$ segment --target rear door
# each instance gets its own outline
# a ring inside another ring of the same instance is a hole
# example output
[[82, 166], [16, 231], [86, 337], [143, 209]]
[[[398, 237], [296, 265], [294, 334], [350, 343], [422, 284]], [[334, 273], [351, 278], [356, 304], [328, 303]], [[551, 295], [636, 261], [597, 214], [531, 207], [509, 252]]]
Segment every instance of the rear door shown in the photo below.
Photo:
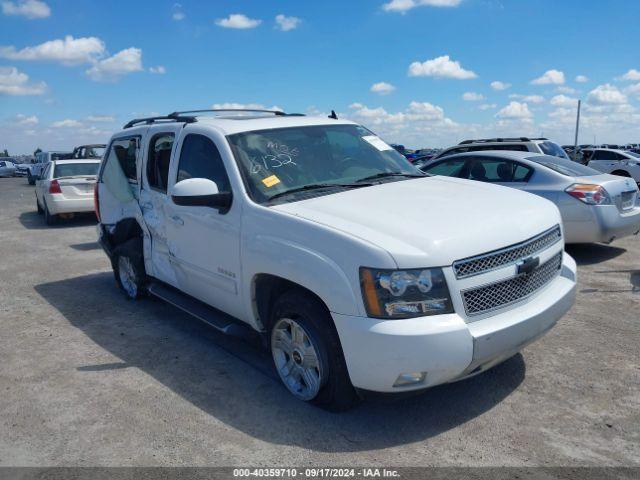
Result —
[[167, 236], [167, 225], [170, 220], [167, 205], [170, 200], [167, 193], [169, 172], [171, 159], [175, 151], [176, 139], [182, 127], [182, 123], [177, 125], [165, 125], [162, 129], [150, 132], [145, 143], [144, 148], [141, 177], [140, 199], [139, 203], [145, 223], [148, 229], [151, 241], [151, 262], [153, 266], [153, 273], [155, 277], [178, 288], [174, 267], [169, 257], [169, 250]]
[[40, 176], [36, 179], [35, 186], [36, 195], [39, 199], [42, 207], [45, 203], [44, 199], [44, 195], [48, 192], [49, 185], [49, 181], [51, 170], [55, 164], [55, 162], [49, 162], [44, 168]]
[[98, 194], [101, 223], [111, 225], [126, 217], [136, 217], [140, 209], [137, 203], [139, 179], [138, 165], [139, 165], [141, 139], [144, 133], [138, 129], [135, 134], [125, 135], [113, 139], [100, 169], [98, 180]]
[[615, 169], [619, 162], [616, 152], [606, 150], [596, 149], [588, 163], [588, 166], [604, 173], [609, 173]]

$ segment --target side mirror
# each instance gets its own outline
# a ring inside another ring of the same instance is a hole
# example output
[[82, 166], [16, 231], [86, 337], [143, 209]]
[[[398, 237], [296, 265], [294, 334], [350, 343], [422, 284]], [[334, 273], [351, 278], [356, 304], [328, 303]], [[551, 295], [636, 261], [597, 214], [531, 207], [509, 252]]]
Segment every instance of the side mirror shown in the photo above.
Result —
[[229, 192], [219, 192], [217, 184], [211, 180], [202, 178], [193, 178], [180, 181], [174, 185], [171, 197], [174, 203], [181, 206], [200, 206], [218, 209], [220, 213], [226, 213], [231, 206], [232, 200], [232, 194]]

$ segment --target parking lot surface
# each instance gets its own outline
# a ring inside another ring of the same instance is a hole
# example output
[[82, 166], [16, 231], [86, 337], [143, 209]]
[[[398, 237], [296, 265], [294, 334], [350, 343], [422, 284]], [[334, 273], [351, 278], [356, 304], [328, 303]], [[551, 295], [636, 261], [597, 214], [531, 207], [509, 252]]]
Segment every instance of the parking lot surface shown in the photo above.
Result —
[[469, 380], [434, 388], [412, 399], [368, 401], [349, 413], [333, 414], [295, 400], [278, 381], [267, 354], [244, 342], [220, 335], [191, 317], [154, 299], [130, 303], [117, 289], [108, 260], [96, 242], [94, 217], [78, 217], [48, 228], [36, 212], [34, 190], [22, 178], [2, 179], [0, 185], [0, 465], [54, 466], [121, 465], [303, 466], [364, 465], [401, 466], [461, 465], [555, 466], [622, 465], [640, 467], [640, 237], [627, 238], [610, 245], [590, 245], [567, 248], [579, 263], [579, 285], [576, 306], [546, 336], [500, 366]]

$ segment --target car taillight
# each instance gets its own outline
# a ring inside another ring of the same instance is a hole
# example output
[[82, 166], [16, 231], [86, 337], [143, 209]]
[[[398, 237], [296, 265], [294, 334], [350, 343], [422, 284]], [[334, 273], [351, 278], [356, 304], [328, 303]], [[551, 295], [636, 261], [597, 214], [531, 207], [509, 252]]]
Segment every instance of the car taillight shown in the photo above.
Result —
[[97, 182], [94, 186], [94, 209], [98, 222], [100, 222], [99, 200], [99, 193], [98, 184]]
[[601, 185], [581, 184], [573, 184], [565, 190], [568, 194], [589, 205], [607, 205], [611, 203], [610, 197], [606, 190]]
[[49, 193], [52, 194], [61, 194], [62, 192], [60, 185], [58, 181], [54, 179], [54, 180], [51, 181], [49, 188]]

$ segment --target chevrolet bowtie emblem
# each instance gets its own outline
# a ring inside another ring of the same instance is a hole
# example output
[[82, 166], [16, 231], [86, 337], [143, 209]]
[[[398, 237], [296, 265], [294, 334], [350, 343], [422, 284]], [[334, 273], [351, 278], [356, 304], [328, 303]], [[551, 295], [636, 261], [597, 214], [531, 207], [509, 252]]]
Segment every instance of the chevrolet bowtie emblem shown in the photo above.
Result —
[[530, 257], [525, 259], [521, 260], [516, 263], [516, 272], [518, 276], [531, 274], [539, 265], [540, 261], [539, 257]]

